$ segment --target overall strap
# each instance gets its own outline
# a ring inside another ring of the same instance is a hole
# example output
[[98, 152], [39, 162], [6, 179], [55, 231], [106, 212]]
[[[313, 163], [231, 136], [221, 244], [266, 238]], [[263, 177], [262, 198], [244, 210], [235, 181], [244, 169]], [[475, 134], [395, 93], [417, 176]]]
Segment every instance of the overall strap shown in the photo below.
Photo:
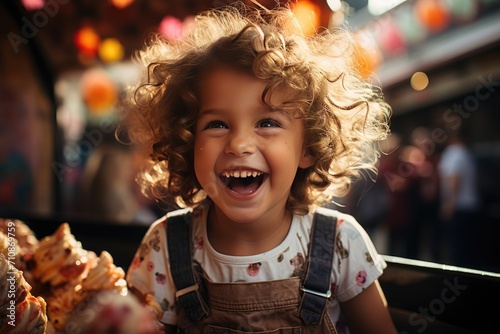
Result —
[[299, 309], [299, 315], [306, 324], [311, 325], [316, 325], [321, 323], [322, 317], [325, 310], [327, 299], [331, 297], [330, 284], [330, 279], [332, 271], [337, 221], [337, 217], [322, 214], [319, 208], [314, 215], [309, 246], [309, 252], [306, 271], [302, 283], [302, 288], [303, 293]]
[[167, 220], [167, 234], [170, 269], [173, 280], [177, 290], [176, 294], [176, 298], [188, 318], [194, 322], [199, 321], [209, 314], [209, 309], [204, 301], [200, 291], [200, 283], [195, 271], [192, 260], [192, 256], [191, 219], [191, 211], [183, 214], [169, 216]]

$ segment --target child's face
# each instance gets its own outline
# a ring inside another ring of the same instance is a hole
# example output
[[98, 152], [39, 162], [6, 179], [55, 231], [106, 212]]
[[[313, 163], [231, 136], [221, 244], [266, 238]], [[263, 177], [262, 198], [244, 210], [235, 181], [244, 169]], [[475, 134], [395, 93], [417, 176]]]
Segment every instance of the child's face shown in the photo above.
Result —
[[[294, 118], [287, 112], [278, 110], [274, 111], [262, 102], [262, 95], [266, 82], [239, 71], [224, 67], [218, 67], [204, 75], [200, 83], [200, 113], [196, 124], [194, 162], [197, 179], [218, 208], [232, 221], [246, 223], [273, 217], [273, 214], [283, 213], [294, 178], [298, 167], [306, 168], [311, 165], [311, 158], [305, 154], [303, 146], [303, 120]], [[284, 91], [277, 91], [273, 96], [273, 105], [279, 105], [283, 97]]]

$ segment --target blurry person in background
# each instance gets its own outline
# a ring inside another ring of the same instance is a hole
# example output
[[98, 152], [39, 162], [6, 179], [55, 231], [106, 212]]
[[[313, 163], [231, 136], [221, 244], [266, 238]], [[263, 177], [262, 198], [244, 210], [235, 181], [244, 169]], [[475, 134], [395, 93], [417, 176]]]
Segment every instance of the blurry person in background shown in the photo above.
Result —
[[82, 181], [83, 196], [81, 202], [83, 212], [93, 218], [104, 219], [120, 223], [140, 223], [149, 224], [152, 219], [158, 219], [157, 215], [152, 208], [154, 203], [143, 196], [134, 179], [137, 171], [137, 157], [139, 153], [134, 150], [121, 147], [115, 144], [103, 144], [95, 149], [90, 156], [86, 165]]
[[439, 162], [439, 170], [441, 182], [441, 200], [440, 215], [450, 248], [450, 261], [455, 265], [469, 267], [479, 260], [476, 256], [478, 252], [481, 221], [480, 212], [480, 199], [477, 187], [476, 164], [473, 156], [464, 139], [461, 127], [451, 127], [450, 123], [446, 128], [448, 138]]
[[386, 153], [380, 157], [379, 178], [389, 194], [389, 201], [384, 223], [387, 230], [388, 244], [388, 254], [404, 257], [409, 257], [408, 251], [409, 241], [413, 236], [409, 234], [409, 227], [413, 224], [409, 221], [415, 216], [412, 213], [412, 203], [410, 199], [411, 188], [413, 184], [414, 174], [414, 167], [404, 160], [404, 154], [406, 146], [401, 144], [403, 140], [398, 133], [392, 132], [390, 136], [381, 144], [381, 150]]
[[[368, 234], [372, 239], [376, 247], [382, 252], [386, 252], [387, 244], [385, 232], [383, 224], [388, 214], [391, 203], [391, 195], [387, 188], [383, 183], [382, 179], [379, 174], [373, 181], [370, 177], [362, 178], [354, 183], [343, 202], [334, 200], [344, 206], [344, 211], [354, 216], [365, 229]], [[385, 158], [383, 155], [381, 159]]]
[[[442, 261], [442, 231], [439, 219], [439, 210], [440, 206], [439, 199], [440, 184], [438, 168], [439, 157], [440, 157], [437, 145], [432, 139], [429, 128], [420, 125], [411, 132], [411, 150], [408, 159], [415, 168], [415, 185], [412, 197], [415, 215], [412, 226], [410, 228], [410, 234], [414, 236], [410, 241], [410, 256], [418, 256], [418, 258], [430, 257], [430, 260], [438, 262]], [[429, 249], [429, 254], [423, 254]]]
[[122, 222], [128, 222], [132, 221], [138, 206], [131, 188], [132, 173], [130, 153], [124, 149], [110, 145], [101, 145], [94, 150], [90, 156], [87, 162], [83, 176], [82, 185], [83, 192], [82, 205], [85, 213], [99, 218]]

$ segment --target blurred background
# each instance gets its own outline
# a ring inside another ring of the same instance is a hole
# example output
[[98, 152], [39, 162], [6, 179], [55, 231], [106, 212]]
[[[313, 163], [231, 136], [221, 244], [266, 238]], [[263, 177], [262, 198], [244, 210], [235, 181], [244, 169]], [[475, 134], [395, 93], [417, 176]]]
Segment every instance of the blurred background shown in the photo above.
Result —
[[[358, 47], [353, 56], [362, 77], [382, 87], [386, 99], [393, 107], [392, 136], [381, 145], [384, 150], [377, 181], [363, 180], [356, 183], [347, 197], [337, 200], [339, 209], [353, 214], [368, 231], [379, 250], [383, 254], [500, 272], [500, 193], [500, 93], [500, 0], [349, 0], [296, 0], [290, 3], [306, 34], [312, 34], [337, 27], [345, 27], [354, 31]], [[151, 0], [5, 0], [0, 5], [1, 52], [0, 57], [0, 217], [93, 222], [108, 224], [149, 225], [169, 209], [144, 197], [134, 179], [142, 154], [116, 142], [114, 135], [120, 100], [127, 85], [137, 79], [138, 71], [130, 59], [152, 33], [159, 33], [170, 39], [178, 39], [193, 23], [194, 15], [200, 11], [229, 4], [229, 0], [204, 1], [188, 0], [171, 1]], [[451, 208], [447, 203], [449, 198], [465, 197]], [[452, 193], [461, 187], [466, 187], [467, 193], [459, 196]], [[269, 8], [276, 5], [276, 1], [259, 1]]]

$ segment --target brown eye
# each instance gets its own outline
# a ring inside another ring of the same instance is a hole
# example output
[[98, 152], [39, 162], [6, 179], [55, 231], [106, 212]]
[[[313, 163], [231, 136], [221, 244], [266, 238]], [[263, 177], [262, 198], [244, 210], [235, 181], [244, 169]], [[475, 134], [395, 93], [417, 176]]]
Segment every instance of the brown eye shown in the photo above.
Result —
[[223, 129], [228, 127], [222, 122], [220, 121], [211, 121], [203, 128], [206, 129]]
[[280, 123], [274, 119], [268, 118], [263, 120], [258, 123], [258, 127], [281, 127]]

